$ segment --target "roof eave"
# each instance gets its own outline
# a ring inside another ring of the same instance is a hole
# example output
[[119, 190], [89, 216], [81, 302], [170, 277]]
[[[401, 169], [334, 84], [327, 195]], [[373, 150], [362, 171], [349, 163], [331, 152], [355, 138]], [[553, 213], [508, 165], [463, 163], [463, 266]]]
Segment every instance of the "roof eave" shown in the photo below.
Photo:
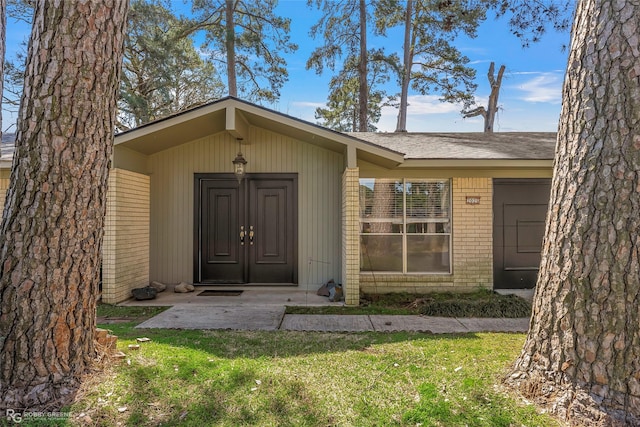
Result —
[[403, 169], [420, 168], [442, 169], [463, 168], [493, 169], [502, 168], [520, 168], [549, 169], [553, 167], [553, 159], [407, 159], [398, 167]]

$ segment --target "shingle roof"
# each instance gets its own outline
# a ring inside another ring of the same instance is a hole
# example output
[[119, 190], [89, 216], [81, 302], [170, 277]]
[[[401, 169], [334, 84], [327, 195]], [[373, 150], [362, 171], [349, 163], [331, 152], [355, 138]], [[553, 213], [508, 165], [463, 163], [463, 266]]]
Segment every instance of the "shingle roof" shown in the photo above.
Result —
[[[487, 134], [481, 133], [389, 133], [356, 132], [347, 134], [363, 141], [402, 153], [406, 159], [434, 159], [491, 160], [495, 159], [530, 160], [553, 160], [555, 151], [556, 133], [546, 132], [511, 132]], [[4, 133], [2, 137], [0, 160], [11, 161], [13, 156], [15, 134]]]
[[524, 160], [549, 160], [554, 158], [556, 138], [556, 133], [532, 132], [518, 132], [485, 134], [481, 133], [386, 133], [356, 132], [349, 135], [377, 145], [403, 153], [406, 159], [455, 159], [472, 160], [476, 159], [487, 160], [499, 159]]

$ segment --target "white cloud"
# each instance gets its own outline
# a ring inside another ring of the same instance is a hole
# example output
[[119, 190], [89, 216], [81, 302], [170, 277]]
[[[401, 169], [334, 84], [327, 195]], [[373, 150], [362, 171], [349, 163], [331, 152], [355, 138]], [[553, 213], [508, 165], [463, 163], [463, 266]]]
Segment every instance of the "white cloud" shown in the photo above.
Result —
[[290, 103], [294, 106], [301, 107], [308, 107], [313, 108], [326, 107], [326, 103], [319, 102], [303, 101], [294, 101]]
[[[407, 129], [417, 132], [422, 131], [443, 131], [450, 123], [462, 120], [460, 113], [462, 106], [461, 104], [455, 104], [439, 101], [439, 97], [434, 95], [413, 95], [408, 97], [407, 122]], [[393, 107], [383, 107], [380, 120], [376, 125], [379, 131], [384, 132], [392, 132], [396, 129], [398, 109]], [[459, 130], [459, 124], [454, 124], [452, 127]]]
[[488, 63], [492, 62], [492, 61], [488, 59], [486, 60], [477, 60], [471, 61], [466, 65], [475, 65], [484, 63]]
[[[475, 105], [478, 106], [486, 106], [488, 102], [489, 98], [488, 96], [476, 96], [474, 97]], [[474, 108], [476, 107], [471, 107]]]
[[[551, 72], [541, 72], [535, 77], [529, 79], [517, 85], [511, 86], [512, 88], [523, 92], [521, 99], [527, 102], [559, 104], [561, 102], [562, 88], [562, 74]], [[536, 74], [535, 73], [520, 73], [518, 74]]]
[[436, 114], [445, 114], [453, 112], [459, 112], [462, 108], [460, 104], [454, 104], [440, 101], [438, 96], [432, 95], [414, 95], [408, 97], [408, 106], [407, 113], [409, 116], [413, 115]]

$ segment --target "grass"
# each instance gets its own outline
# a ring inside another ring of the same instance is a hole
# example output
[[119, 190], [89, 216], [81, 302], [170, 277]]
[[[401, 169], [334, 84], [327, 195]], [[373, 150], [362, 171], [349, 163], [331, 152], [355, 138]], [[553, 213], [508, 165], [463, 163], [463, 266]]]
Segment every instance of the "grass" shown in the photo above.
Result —
[[448, 317], [529, 317], [531, 313], [531, 304], [524, 299], [513, 295], [502, 295], [486, 289], [480, 289], [471, 293], [432, 293], [426, 294], [392, 293], [384, 294], [362, 295], [359, 307], [336, 306], [315, 307], [303, 306], [291, 306], [286, 309], [287, 314], [363, 314], [422, 315]]
[[[103, 373], [88, 378], [75, 404], [69, 410], [74, 414], [69, 425], [124, 426], [364, 426], [554, 426], [556, 421], [511, 397], [501, 389], [500, 379], [519, 352], [524, 340], [523, 334], [500, 334], [434, 335], [415, 333], [370, 333], [348, 334], [294, 332], [252, 332], [161, 330], [134, 330], [137, 321], [104, 326], [119, 336], [118, 348], [127, 353], [127, 360], [110, 364]], [[135, 352], [126, 347], [142, 336], [152, 339]], [[122, 309], [117, 315], [134, 317], [130, 311]]]

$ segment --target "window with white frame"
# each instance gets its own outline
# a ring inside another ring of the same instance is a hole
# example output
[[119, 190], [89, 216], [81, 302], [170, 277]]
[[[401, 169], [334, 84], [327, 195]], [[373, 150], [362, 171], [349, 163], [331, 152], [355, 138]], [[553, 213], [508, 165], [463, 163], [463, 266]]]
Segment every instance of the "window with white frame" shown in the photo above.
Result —
[[397, 179], [365, 178], [359, 181], [360, 217], [360, 271], [407, 273], [451, 273], [451, 192], [449, 180], [417, 179]]

